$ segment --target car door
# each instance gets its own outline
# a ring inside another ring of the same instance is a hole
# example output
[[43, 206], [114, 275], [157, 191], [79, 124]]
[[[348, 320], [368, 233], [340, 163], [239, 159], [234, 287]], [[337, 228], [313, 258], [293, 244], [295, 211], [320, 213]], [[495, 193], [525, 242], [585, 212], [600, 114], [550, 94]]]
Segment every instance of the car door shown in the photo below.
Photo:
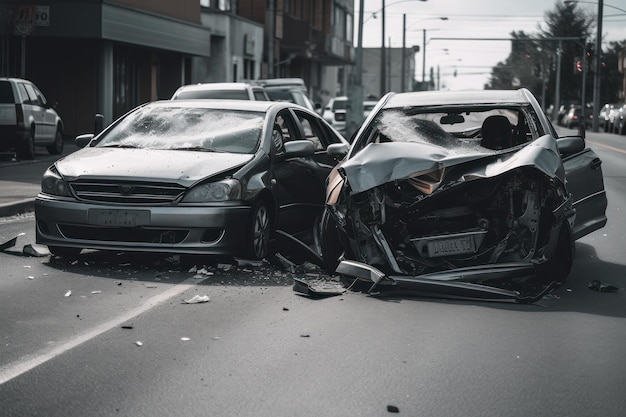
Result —
[[40, 106], [42, 110], [42, 123], [44, 127], [45, 137], [47, 141], [53, 141], [56, 135], [56, 130], [57, 114], [55, 110], [49, 105], [45, 97], [41, 91], [37, 87], [33, 85], [33, 89], [37, 97]]
[[602, 162], [595, 152], [589, 148], [585, 148], [583, 151], [567, 155], [562, 155], [568, 190], [573, 194], [573, 206], [576, 211], [576, 216], [574, 228], [574, 240], [582, 237], [604, 226], [607, 221], [606, 215], [607, 199], [601, 166]]

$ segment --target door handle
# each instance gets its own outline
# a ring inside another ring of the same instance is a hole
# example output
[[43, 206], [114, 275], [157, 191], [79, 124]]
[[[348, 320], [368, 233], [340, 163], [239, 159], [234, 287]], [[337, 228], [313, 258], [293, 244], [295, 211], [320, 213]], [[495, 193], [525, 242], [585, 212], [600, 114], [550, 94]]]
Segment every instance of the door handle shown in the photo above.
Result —
[[595, 158], [591, 163], [591, 168], [595, 170], [596, 169], [600, 168], [602, 162], [599, 158]]

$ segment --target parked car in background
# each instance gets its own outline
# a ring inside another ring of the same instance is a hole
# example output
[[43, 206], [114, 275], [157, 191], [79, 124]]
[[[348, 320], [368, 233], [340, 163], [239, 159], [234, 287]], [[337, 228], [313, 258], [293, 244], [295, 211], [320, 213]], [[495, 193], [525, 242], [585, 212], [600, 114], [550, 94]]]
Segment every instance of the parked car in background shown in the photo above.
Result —
[[22, 159], [34, 159], [36, 146], [45, 146], [48, 152], [54, 155], [61, 154], [64, 148], [63, 135], [63, 122], [55, 110], [56, 104], [49, 104], [42, 92], [31, 81], [15, 78], [0, 78], [0, 151], [14, 149], [18, 157]]
[[222, 83], [203, 83], [186, 85], [178, 88], [171, 98], [172, 100], [187, 99], [219, 99], [254, 100], [269, 101], [270, 99], [262, 86], [241, 82], [224, 82]]
[[[563, 118], [562, 125], [568, 128], [575, 128], [580, 126], [583, 116], [582, 110], [581, 106], [575, 106], [570, 108], [567, 114]], [[591, 126], [593, 118], [593, 112], [591, 108], [587, 108], [585, 112], [585, 118], [584, 122], [585, 128], [589, 128]]]
[[613, 125], [614, 125], [613, 133], [621, 135], [626, 135], [626, 104], [621, 104], [623, 105], [619, 106], [615, 112]]
[[363, 117], [364, 115], [364, 120], [368, 116], [378, 102], [378, 100], [365, 100], [363, 103], [363, 108], [364, 112]]
[[316, 111], [315, 105], [311, 101], [308, 97], [301, 89], [290, 87], [265, 87], [266, 92], [271, 101], [285, 101], [297, 104], [307, 108], [312, 111]]
[[370, 292], [398, 291], [407, 290], [448, 297], [509, 300], [520, 302], [534, 302], [565, 280], [572, 266], [575, 240], [605, 226], [607, 201], [599, 158], [580, 136], [559, 137], [530, 90], [500, 91], [390, 93], [381, 99], [381, 105], [360, 129], [351, 145], [330, 145], [328, 152], [343, 160], [330, 173], [327, 188], [327, 205], [320, 227], [323, 258], [329, 270], [337, 272], [346, 285], [359, 286]]
[[341, 133], [345, 135], [346, 123], [346, 112], [348, 101], [348, 96], [338, 96], [330, 99], [324, 108], [322, 113], [322, 117], [337, 130]]
[[166, 100], [142, 105], [117, 120], [98, 135], [81, 135], [75, 140], [81, 149], [55, 162], [43, 176], [41, 191], [35, 201], [37, 243], [48, 246], [52, 255], [77, 256], [85, 248], [172, 253], [238, 255], [261, 260], [267, 255], [269, 240], [279, 231], [295, 238], [310, 235], [324, 207], [325, 179], [337, 161], [326, 152], [328, 145], [348, 143], [316, 113], [289, 102], [241, 100]]

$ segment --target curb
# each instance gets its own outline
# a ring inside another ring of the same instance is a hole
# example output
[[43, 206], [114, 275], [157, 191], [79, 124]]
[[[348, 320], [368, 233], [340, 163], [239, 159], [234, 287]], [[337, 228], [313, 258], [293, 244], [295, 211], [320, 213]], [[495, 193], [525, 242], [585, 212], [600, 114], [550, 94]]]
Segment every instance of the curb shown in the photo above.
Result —
[[0, 204], [0, 217], [6, 217], [35, 211], [34, 210], [34, 206], [35, 198], [29, 198], [25, 199], [19, 200], [13, 202]]

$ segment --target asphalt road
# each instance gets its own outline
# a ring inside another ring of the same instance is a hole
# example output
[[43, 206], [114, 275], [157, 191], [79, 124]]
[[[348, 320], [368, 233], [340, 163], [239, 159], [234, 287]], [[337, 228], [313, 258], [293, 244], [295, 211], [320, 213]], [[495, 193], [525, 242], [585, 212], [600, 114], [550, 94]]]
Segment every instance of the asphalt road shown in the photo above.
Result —
[[[324, 299], [310, 299], [292, 292], [292, 274], [267, 266], [210, 267], [210, 274], [193, 272], [177, 258], [88, 251], [76, 261], [22, 256], [22, 247], [34, 242], [34, 218], [30, 215], [0, 219], [2, 239], [22, 233], [11, 253], [0, 253], [0, 416], [292, 416], [378, 416], [394, 414], [413, 416], [623, 416], [626, 409], [626, 325], [626, 291], [605, 294], [588, 289], [592, 279], [626, 288], [624, 189], [624, 137], [590, 133], [588, 141], [602, 159], [609, 202], [607, 227], [577, 241], [575, 265], [566, 285], [534, 306], [405, 297], [379, 299], [354, 292]], [[194, 295], [209, 295], [208, 303], [183, 304]]]

